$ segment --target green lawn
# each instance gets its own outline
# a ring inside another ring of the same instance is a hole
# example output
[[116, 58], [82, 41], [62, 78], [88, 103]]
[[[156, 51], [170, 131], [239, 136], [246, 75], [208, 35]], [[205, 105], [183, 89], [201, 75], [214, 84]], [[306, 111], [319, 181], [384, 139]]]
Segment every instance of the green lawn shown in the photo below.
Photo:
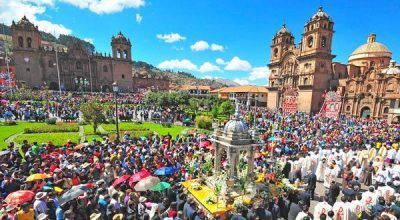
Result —
[[14, 134], [21, 132], [23, 132], [25, 128], [37, 128], [46, 125], [45, 123], [37, 123], [31, 122], [33, 123], [27, 122], [18, 122], [17, 125], [6, 125], [0, 124], [0, 149], [4, 149], [7, 145], [5, 142], [5, 140]]
[[[141, 133], [144, 131], [154, 131], [159, 134], [162, 135], [170, 134], [174, 137], [178, 134], [180, 134], [183, 130], [188, 128], [188, 127], [172, 125], [171, 127], [165, 127], [160, 124], [153, 123], [151, 122], [143, 122], [142, 124], [131, 122], [123, 122], [119, 124], [120, 131], [131, 131]], [[102, 126], [106, 131], [115, 132], [116, 130], [116, 125], [114, 124], [103, 124]]]
[[50, 141], [51, 141], [57, 146], [61, 146], [65, 144], [68, 140], [70, 140], [75, 143], [79, 143], [79, 136], [78, 132], [64, 132], [62, 133], [44, 133], [26, 134], [22, 134], [15, 138], [14, 140], [16, 143], [20, 144], [24, 141], [22, 140], [28, 140], [31, 144], [32, 142], [36, 142], [39, 144], [46, 143]]

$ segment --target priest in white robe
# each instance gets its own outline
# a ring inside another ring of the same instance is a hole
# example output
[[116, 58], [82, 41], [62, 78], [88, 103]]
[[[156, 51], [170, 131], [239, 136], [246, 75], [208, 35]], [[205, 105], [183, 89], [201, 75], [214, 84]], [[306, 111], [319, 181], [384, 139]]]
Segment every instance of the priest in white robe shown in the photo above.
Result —
[[321, 214], [325, 214], [327, 216], [329, 211], [333, 210], [332, 209], [332, 207], [328, 202], [327, 203], [328, 199], [327, 197], [324, 197], [322, 202], [317, 203], [315, 207], [314, 208], [314, 212], [313, 214], [315, 219], [319, 219]]
[[339, 220], [353, 220], [351, 219], [350, 218], [350, 208], [344, 197], [342, 197], [340, 201], [335, 202], [332, 209], [335, 214], [334, 219]]
[[318, 163], [317, 168], [315, 173], [317, 178], [317, 181], [322, 181], [320, 182], [324, 181], [325, 169], [326, 171], [327, 166], [327, 162], [326, 157], [323, 157]]

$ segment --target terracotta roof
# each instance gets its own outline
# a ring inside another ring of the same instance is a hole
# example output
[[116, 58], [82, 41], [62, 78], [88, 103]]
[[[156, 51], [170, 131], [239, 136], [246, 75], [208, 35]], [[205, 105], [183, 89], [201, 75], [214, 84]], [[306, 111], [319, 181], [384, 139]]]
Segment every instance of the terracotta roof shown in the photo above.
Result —
[[268, 93], [268, 89], [266, 87], [262, 86], [254, 86], [248, 85], [250, 86], [240, 86], [223, 88], [218, 91], [216, 90], [215, 90], [211, 92], [228, 93]]
[[209, 86], [199, 86], [187, 85], [183, 85], [183, 86], [179, 88], [182, 90], [186, 90], [184, 91], [191, 90], [206, 90], [210, 91], [211, 89], [211, 87]]

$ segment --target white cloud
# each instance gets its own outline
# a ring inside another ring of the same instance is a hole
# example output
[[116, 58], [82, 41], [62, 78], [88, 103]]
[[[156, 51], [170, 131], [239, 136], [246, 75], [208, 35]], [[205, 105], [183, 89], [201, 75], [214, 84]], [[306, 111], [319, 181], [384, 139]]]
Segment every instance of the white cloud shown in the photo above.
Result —
[[239, 57], [235, 56], [232, 60], [228, 62], [225, 68], [225, 70], [234, 71], [251, 71], [252, 67], [250, 63], [249, 62], [245, 60], [241, 60]]
[[178, 33], [172, 33], [168, 34], [157, 34], [156, 36], [157, 38], [162, 40], [167, 43], [172, 43], [185, 40], [186, 38], [187, 37], [182, 36]]
[[184, 49], [185, 48], [181, 47], [174, 46], [171, 48], [177, 51], [183, 51]]
[[260, 79], [268, 79], [269, 75], [269, 68], [267, 67], [254, 67], [250, 73], [249, 74], [249, 80], [254, 81]]
[[94, 39], [92, 38], [84, 38], [83, 40], [92, 44], [94, 44]]
[[196, 51], [203, 51], [209, 49], [210, 46], [209, 45], [206, 41], [201, 40], [199, 41], [198, 41], [192, 45], [190, 46], [191, 50]]
[[211, 49], [213, 51], [218, 51], [223, 52], [224, 51], [224, 47], [222, 45], [214, 44], [215, 43], [211, 44], [210, 50]]
[[245, 79], [235, 78], [233, 81], [241, 85], [248, 85], [251, 83], [249, 81]]
[[145, 5], [145, 0], [60, 0], [62, 1], [83, 9], [88, 9], [93, 12], [97, 14], [107, 14], [119, 12], [129, 8], [137, 8], [141, 7]]
[[136, 14], [136, 22], [140, 24], [143, 18], [143, 16], [139, 14]]
[[201, 78], [205, 79], [214, 80], [215, 79], [219, 79], [219, 77], [217, 77], [209, 75], [206, 75]]
[[225, 62], [222, 58], [217, 58], [216, 61], [217, 64], [220, 65], [227, 65], [228, 63], [229, 62]]
[[48, 7], [53, 7], [56, 1], [52, 0], [35, 0], [37, 1], [29, 0], [0, 0], [0, 21], [8, 25], [10, 25], [14, 19], [14, 21], [19, 21], [24, 15], [33, 23], [38, 26], [40, 30], [59, 36], [61, 34], [65, 34], [67, 35], [72, 33], [72, 30], [66, 27], [61, 24], [55, 24], [49, 21], [45, 20], [39, 20], [36, 15], [43, 15], [46, 11]]
[[208, 72], [221, 72], [221, 70], [218, 66], [214, 65], [213, 64], [209, 62], [204, 62], [206, 63], [203, 63], [200, 67], [198, 71], [203, 73]]
[[197, 66], [194, 64], [189, 60], [185, 59], [181, 60], [176, 59], [174, 60], [168, 60], [164, 61], [157, 66], [158, 68], [163, 69], [171, 69], [169, 70], [176, 69], [193, 70], [197, 70]]

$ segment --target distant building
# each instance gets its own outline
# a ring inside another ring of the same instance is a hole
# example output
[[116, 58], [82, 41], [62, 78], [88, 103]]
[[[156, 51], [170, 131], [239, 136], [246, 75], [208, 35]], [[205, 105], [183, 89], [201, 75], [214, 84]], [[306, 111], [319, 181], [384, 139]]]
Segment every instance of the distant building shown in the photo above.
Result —
[[228, 99], [234, 101], [236, 100], [240, 103], [244, 105], [250, 106], [267, 107], [268, 90], [266, 87], [262, 86], [237, 86], [235, 87], [228, 87], [215, 90], [211, 91], [211, 94], [216, 95], [218, 95], [219, 98], [224, 99]]
[[339, 91], [343, 98], [342, 113], [349, 115], [367, 118], [379, 118], [388, 119], [389, 122], [400, 122], [400, 66], [393, 60], [391, 60], [392, 52], [383, 44], [376, 41], [376, 35], [371, 33], [366, 43], [358, 47], [350, 56], [347, 64], [334, 63], [333, 68], [334, 74], [338, 76], [339, 80]]
[[155, 74], [150, 72], [150, 70], [143, 69], [139, 69], [134, 71], [133, 78], [133, 88], [134, 92], [144, 92], [148, 90], [157, 91], [169, 91], [170, 87], [170, 82], [169, 78], [160, 74], [160, 75]]
[[197, 97], [201, 98], [202, 97], [206, 97], [210, 95], [211, 87], [209, 86], [199, 86], [185, 85], [179, 88], [180, 91], [184, 91], [188, 92], [189, 95], [193, 97]]
[[[15, 64], [17, 85], [33, 88], [39, 88], [43, 86], [47, 86], [51, 89], [58, 90], [60, 85], [62, 90], [73, 90], [90, 91], [91, 87], [96, 91], [112, 91], [111, 85], [114, 81], [118, 83], [121, 91], [133, 91], [131, 44], [130, 40], [124, 36], [121, 32], [111, 38], [112, 55], [105, 55], [98, 53], [91, 54], [87, 51], [79, 44], [75, 44], [71, 47], [67, 48], [63, 45], [55, 44], [43, 41], [39, 32], [38, 27], [33, 24], [24, 16], [18, 23], [13, 22], [11, 27], [13, 47], [13, 56]], [[60, 81], [58, 77], [57, 64], [58, 64]]]

